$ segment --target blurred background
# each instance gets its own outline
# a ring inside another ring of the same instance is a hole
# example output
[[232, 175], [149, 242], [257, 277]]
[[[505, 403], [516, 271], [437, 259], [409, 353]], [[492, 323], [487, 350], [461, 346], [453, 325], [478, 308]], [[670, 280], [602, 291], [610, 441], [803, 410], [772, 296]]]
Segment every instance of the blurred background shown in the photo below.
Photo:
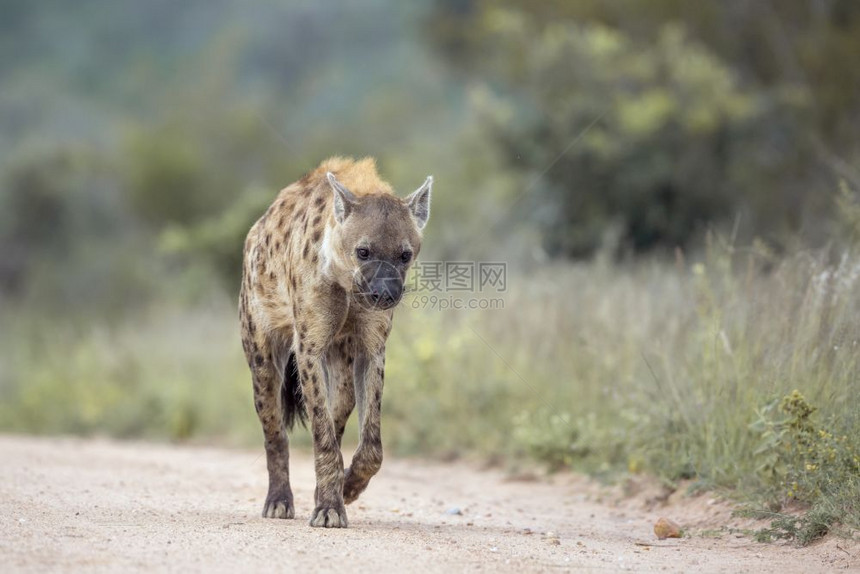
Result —
[[724, 488], [776, 507], [798, 502], [821, 514], [810, 525], [857, 520], [860, 425], [857, 414], [860, 265], [855, 249], [860, 230], [860, 4], [847, 0], [716, 1], [600, 0], [522, 2], [480, 0], [256, 1], [4, 0], [0, 29], [0, 429], [14, 432], [92, 434], [256, 446], [261, 440], [239, 338], [236, 305], [244, 234], [280, 190], [332, 154], [377, 157], [381, 174], [405, 195], [432, 173], [437, 181], [422, 260], [505, 261], [508, 279], [503, 309], [447, 311], [404, 304], [391, 340], [383, 425], [388, 450], [402, 455], [473, 456], [514, 466], [541, 463], [609, 475], [645, 472], [707, 488]]

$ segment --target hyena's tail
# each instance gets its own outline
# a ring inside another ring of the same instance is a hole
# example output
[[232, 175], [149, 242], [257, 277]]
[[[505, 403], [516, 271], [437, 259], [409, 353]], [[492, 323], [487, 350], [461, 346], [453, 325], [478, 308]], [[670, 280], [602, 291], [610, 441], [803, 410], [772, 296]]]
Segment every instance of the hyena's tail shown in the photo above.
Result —
[[306, 426], [307, 418], [295, 354], [290, 352], [284, 376], [284, 383], [282, 386], [282, 403], [284, 411], [284, 418], [287, 429], [292, 429], [297, 421]]

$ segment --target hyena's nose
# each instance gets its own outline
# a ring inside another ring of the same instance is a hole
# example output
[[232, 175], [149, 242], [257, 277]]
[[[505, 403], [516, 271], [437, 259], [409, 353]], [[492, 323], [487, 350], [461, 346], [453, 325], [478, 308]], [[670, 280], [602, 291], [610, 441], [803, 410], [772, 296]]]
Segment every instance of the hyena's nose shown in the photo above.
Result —
[[399, 302], [402, 292], [402, 284], [398, 281], [390, 280], [378, 281], [373, 282], [370, 291], [370, 297], [374, 304], [387, 308]]

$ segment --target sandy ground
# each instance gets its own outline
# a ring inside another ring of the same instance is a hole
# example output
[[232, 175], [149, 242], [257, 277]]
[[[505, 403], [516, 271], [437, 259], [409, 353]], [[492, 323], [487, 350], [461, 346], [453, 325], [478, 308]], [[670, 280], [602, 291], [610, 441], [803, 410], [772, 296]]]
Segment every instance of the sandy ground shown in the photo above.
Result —
[[[0, 571], [102, 571], [312, 572], [337, 570], [353, 572], [538, 572], [564, 570], [695, 572], [825, 572], [860, 569], [860, 546], [833, 537], [804, 550], [785, 545], [762, 545], [726, 529], [732, 520], [725, 504], [705, 498], [667, 502], [667, 506], [656, 508], [645, 492], [619, 500], [579, 476], [563, 475], [537, 480], [512, 479], [499, 471], [482, 471], [468, 465], [389, 459], [360, 500], [347, 508], [351, 527], [344, 530], [311, 529], [307, 524], [313, 497], [313, 464], [308, 454], [293, 454], [293, 488], [296, 499], [297, 520], [272, 520], [259, 517], [266, 489], [265, 459], [260, 452], [91, 440], [0, 436]], [[651, 530], [655, 519], [665, 515], [680, 521], [690, 534], [686, 538], [658, 541]]]

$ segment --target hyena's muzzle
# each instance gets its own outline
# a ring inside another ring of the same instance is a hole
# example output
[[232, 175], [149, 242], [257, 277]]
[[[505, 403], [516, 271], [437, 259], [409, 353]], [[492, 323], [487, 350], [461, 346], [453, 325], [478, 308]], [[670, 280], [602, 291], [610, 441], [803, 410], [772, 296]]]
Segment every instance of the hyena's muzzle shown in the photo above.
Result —
[[358, 303], [364, 307], [384, 310], [392, 308], [400, 302], [404, 289], [404, 279], [403, 272], [396, 266], [383, 260], [374, 260], [363, 263], [356, 273], [355, 280], [356, 285], [355, 296]]

